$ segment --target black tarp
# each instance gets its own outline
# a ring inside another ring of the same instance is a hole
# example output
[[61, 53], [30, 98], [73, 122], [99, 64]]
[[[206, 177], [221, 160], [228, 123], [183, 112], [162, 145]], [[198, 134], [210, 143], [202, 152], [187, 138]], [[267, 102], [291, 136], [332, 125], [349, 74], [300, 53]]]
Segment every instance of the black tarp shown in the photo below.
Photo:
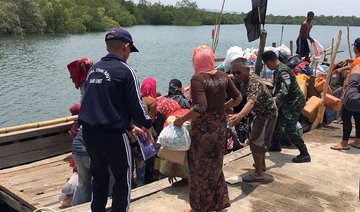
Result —
[[[246, 18], [244, 19], [245, 25], [247, 31], [248, 41], [251, 42], [259, 38], [260, 37], [261, 29], [261, 24], [265, 24], [266, 13], [267, 7], [267, 0], [252, 0], [252, 10], [248, 13]], [[260, 12], [260, 19], [262, 20], [259, 20], [259, 10]]]

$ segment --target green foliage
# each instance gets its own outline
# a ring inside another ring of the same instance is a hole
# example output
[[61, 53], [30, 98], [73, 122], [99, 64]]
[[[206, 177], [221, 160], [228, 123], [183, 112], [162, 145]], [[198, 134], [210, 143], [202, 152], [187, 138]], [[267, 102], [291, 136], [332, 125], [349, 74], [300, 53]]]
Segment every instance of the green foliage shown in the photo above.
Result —
[[[139, 24], [154, 25], [214, 25], [219, 15], [217, 12], [211, 12], [199, 9], [194, 0], [178, 0], [175, 6], [167, 5], [163, 5], [160, 1], [156, 3], [152, 3], [145, 0], [139, 0], [139, 4], [135, 4], [130, 0], [0, 0], [0, 33], [14, 34], [27, 33], [82, 33], [96, 31], [104, 31], [110, 28], [121, 26], [131, 26]], [[343, 25], [360, 26], [360, 18], [355, 16], [348, 17], [342, 16], [316, 16], [314, 20], [314, 25]], [[303, 16], [276, 16], [269, 14], [266, 18], [266, 23], [271, 24], [299, 24], [306, 18]], [[246, 13], [224, 13], [221, 20], [221, 24], [243, 24]]]
[[9, 2], [4, 2], [0, 1], [0, 33], [17, 34], [23, 33], [22, 32], [20, 18], [18, 14], [18, 8], [16, 4]]

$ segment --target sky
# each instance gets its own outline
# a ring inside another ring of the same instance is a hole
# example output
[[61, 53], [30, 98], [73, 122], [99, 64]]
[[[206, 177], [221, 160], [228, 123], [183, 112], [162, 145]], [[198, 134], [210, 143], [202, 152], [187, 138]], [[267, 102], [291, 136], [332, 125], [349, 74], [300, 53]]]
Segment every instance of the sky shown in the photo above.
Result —
[[[296, 0], [268, 0], [268, 9], [267, 14], [280, 15], [290, 15], [294, 16], [299, 15], [306, 16], [307, 12], [311, 10], [314, 11], [315, 15], [351, 16], [355, 16], [359, 17], [360, 13], [359, 0]], [[226, 0], [224, 10], [231, 12], [247, 12], [251, 10], [251, 0]], [[199, 8], [214, 10], [220, 10], [223, 0], [195, 0]], [[176, 2], [181, 0], [146, 0], [152, 2], [160, 2], [166, 5], [168, 4], [175, 5]], [[137, 3], [139, 0], [132, 0]]]

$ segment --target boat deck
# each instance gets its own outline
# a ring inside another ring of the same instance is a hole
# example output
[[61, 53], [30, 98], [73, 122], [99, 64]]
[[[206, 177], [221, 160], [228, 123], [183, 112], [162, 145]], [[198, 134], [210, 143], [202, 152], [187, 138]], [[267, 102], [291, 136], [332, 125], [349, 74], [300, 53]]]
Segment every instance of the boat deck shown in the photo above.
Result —
[[32, 163], [2, 170], [0, 170], [0, 195], [7, 200], [6, 203], [13, 202], [11, 206], [21, 211], [31, 211], [37, 208], [47, 207], [59, 210], [60, 204], [58, 200], [62, 189], [67, 180], [72, 174], [72, 169], [69, 165], [68, 158], [69, 154], [64, 154], [62, 155]]

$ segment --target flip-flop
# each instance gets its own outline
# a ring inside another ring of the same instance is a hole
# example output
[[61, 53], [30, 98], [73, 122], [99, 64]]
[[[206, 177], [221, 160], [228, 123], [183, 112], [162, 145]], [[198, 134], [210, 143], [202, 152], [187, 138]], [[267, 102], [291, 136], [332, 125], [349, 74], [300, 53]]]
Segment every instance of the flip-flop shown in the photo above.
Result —
[[360, 149], [360, 147], [357, 146], [352, 143], [349, 143], [348, 145], [355, 148]]
[[331, 147], [332, 150], [339, 150], [337, 151], [346, 150], [350, 150], [350, 147], [341, 147], [339, 148], [335, 147]]
[[243, 176], [242, 179], [243, 182], [251, 183], [254, 182], [264, 182], [264, 178], [255, 178], [253, 175], [249, 174], [250, 175]]

